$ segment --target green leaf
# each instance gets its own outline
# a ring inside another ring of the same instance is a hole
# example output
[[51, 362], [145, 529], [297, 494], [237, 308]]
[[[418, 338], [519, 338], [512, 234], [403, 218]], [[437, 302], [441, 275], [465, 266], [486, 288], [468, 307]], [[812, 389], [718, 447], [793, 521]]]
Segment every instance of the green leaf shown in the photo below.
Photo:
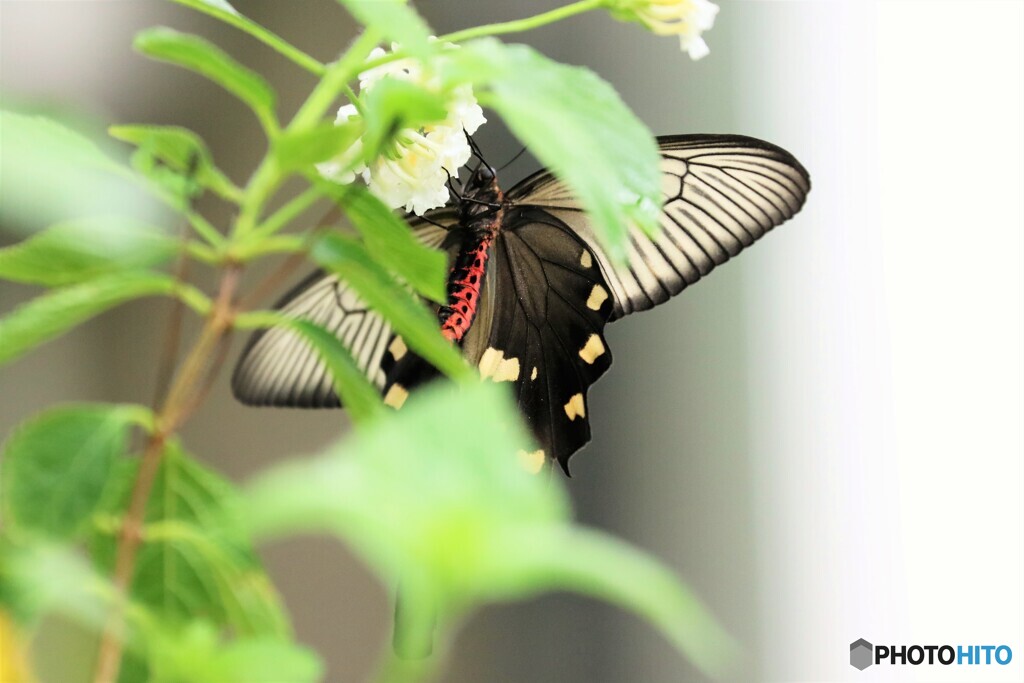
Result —
[[136, 36], [135, 47], [145, 55], [186, 68], [202, 75], [217, 83], [247, 104], [257, 115], [266, 130], [276, 132], [278, 127], [275, 114], [276, 96], [269, 84], [258, 74], [241, 65], [217, 47], [203, 39], [193, 35], [181, 33], [165, 27], [158, 27], [145, 30]]
[[4, 146], [0, 159], [0, 220], [6, 229], [30, 231], [58, 222], [85, 215], [123, 215], [141, 222], [158, 221], [164, 210], [144, 192], [128, 167], [117, 162], [86, 135], [50, 118], [0, 110], [0, 138]]
[[181, 287], [174, 278], [164, 274], [141, 272], [126, 272], [108, 275], [79, 284], [51, 291], [26, 303], [0, 319], [0, 366], [17, 358], [37, 345], [61, 335], [84, 321], [109, 309], [131, 300], [152, 295], [171, 295]]
[[445, 302], [447, 298], [446, 280], [447, 272], [447, 256], [441, 251], [427, 247], [414, 237], [408, 224], [400, 218], [369, 191], [359, 186], [349, 186], [346, 190], [342, 206], [350, 220], [360, 233], [371, 256], [378, 262], [400, 277], [424, 297], [437, 302]]
[[416, 130], [429, 123], [445, 119], [447, 115], [445, 98], [439, 93], [429, 91], [407, 81], [387, 77], [379, 82], [363, 96], [363, 105], [365, 112], [365, 132], [362, 137], [365, 160], [370, 163], [381, 154], [386, 153], [399, 132], [410, 129]]
[[349, 148], [359, 137], [361, 130], [360, 126], [349, 124], [336, 125], [332, 123], [322, 123], [312, 128], [286, 131], [275, 141], [274, 152], [280, 169], [284, 172], [308, 168], [317, 163], [329, 160]]
[[148, 410], [140, 406], [83, 404], [53, 408], [30, 419], [17, 428], [8, 439], [3, 450], [3, 499], [5, 516], [10, 524], [20, 531], [57, 538], [73, 538], [81, 535], [91, 522], [90, 518], [100, 502], [117, 459], [127, 451], [129, 433], [134, 426], [147, 424], [151, 417]]
[[[144, 520], [143, 543], [138, 552], [131, 593], [134, 600], [151, 608], [165, 623], [181, 625], [200, 616], [244, 635], [286, 635], [290, 629], [278, 597], [250, 546], [243, 529], [237, 495], [232, 485], [185, 454], [176, 442], [170, 442], [166, 448], [148, 500]], [[105, 513], [112, 519], [118, 519], [127, 507], [137, 473], [137, 462], [127, 462], [114, 477], [114, 491], [106, 499]], [[98, 565], [109, 570], [114, 564], [116, 523], [111, 523], [93, 536], [91, 546]]]
[[611, 86], [588, 69], [559, 64], [522, 45], [507, 46], [492, 38], [467, 43], [461, 49], [446, 51], [445, 77], [450, 83], [471, 82], [481, 103], [497, 111], [520, 140], [575, 193], [589, 213], [597, 236], [614, 259], [625, 259], [629, 225], [635, 225], [653, 235], [658, 230], [661, 201], [658, 147], [645, 125], [628, 109]]
[[399, 43], [402, 49], [411, 54], [420, 57], [426, 56], [432, 49], [429, 41], [432, 31], [426, 23], [405, 0], [377, 0], [370, 2], [363, 0], [338, 0], [361, 24], [378, 32], [389, 40]]
[[113, 138], [136, 145], [139, 154], [132, 160], [137, 171], [146, 172], [158, 161], [181, 177], [213, 192], [222, 198], [235, 203], [241, 200], [242, 191], [215, 166], [208, 148], [198, 135], [184, 128], [169, 126], [123, 125], [110, 127], [109, 132]]
[[383, 316], [403, 339], [407, 345], [444, 373], [456, 379], [469, 379], [475, 375], [455, 348], [441, 336], [436, 319], [425, 306], [392, 278], [370, 255], [364, 246], [355, 240], [336, 234], [328, 234], [319, 240], [313, 250], [313, 258], [323, 267], [336, 273], [355, 290], [368, 305]]
[[58, 224], [19, 243], [0, 249], [0, 278], [16, 282], [49, 286], [60, 286], [82, 282], [119, 271], [154, 266], [170, 260], [180, 250], [180, 243], [166, 235], [162, 230], [121, 217], [84, 219]]

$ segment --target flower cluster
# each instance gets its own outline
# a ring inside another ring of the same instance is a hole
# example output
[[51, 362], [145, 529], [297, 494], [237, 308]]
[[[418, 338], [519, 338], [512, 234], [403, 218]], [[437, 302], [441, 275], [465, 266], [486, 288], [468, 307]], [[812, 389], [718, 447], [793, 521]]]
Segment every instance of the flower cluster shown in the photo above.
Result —
[[[446, 182], [470, 159], [471, 151], [466, 135], [473, 133], [486, 121], [469, 85], [462, 85], [448, 93], [446, 105], [447, 118], [419, 129], [403, 129], [396, 134], [392, 147], [369, 165], [359, 162], [353, 168], [353, 162], [362, 156], [362, 144], [358, 141], [338, 158], [319, 165], [318, 170], [327, 178], [343, 184], [352, 182], [358, 174], [373, 193], [391, 208], [401, 207], [418, 215], [446, 204], [450, 196]], [[410, 59], [401, 59], [372, 69], [360, 75], [360, 93], [366, 93], [384, 78], [404, 79], [428, 90], [435, 90], [440, 86], [424, 70], [420, 64]], [[336, 123], [341, 124], [359, 115], [354, 104], [348, 104], [339, 109]], [[386, 51], [378, 47], [370, 55], [371, 60], [384, 56]]]
[[613, 16], [628, 21], [635, 21], [643, 24], [658, 35], [678, 35], [680, 39], [680, 47], [694, 60], [701, 59], [711, 51], [702, 37], [702, 33], [712, 28], [719, 7], [708, 0], [620, 0], [612, 9]]

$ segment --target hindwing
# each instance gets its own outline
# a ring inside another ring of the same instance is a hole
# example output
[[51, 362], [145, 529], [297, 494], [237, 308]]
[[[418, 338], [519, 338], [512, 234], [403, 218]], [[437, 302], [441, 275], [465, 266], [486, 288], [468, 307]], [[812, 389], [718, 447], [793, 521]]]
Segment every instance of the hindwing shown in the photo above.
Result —
[[[520, 208], [510, 211], [493, 246], [482, 296], [482, 308], [464, 343], [464, 351], [469, 361], [479, 367], [482, 377], [497, 382], [509, 382], [520, 409], [547, 458], [554, 458], [566, 469], [569, 456], [591, 439], [586, 391], [611, 365], [611, 356], [602, 333], [613, 308], [606, 283], [590, 246], [560, 219], [540, 209]], [[532, 461], [539, 464], [544, 459], [537, 455]]]
[[[335, 391], [330, 373], [313, 348], [294, 332], [285, 328], [275, 327], [253, 335], [232, 375], [232, 389], [236, 398], [245, 404], [261, 406], [320, 408], [340, 407], [340, 400]], [[333, 333], [349, 351], [359, 367], [378, 388], [384, 389], [386, 378], [384, 365], [387, 350], [396, 340], [390, 326], [376, 311], [369, 308], [351, 288], [334, 274], [317, 271], [301, 282], [274, 306], [284, 314], [311, 321]], [[413, 232], [424, 245], [439, 248], [449, 233], [447, 229], [420, 219], [411, 219]], [[455, 210], [445, 209], [430, 214], [430, 219], [443, 226], [456, 224]]]

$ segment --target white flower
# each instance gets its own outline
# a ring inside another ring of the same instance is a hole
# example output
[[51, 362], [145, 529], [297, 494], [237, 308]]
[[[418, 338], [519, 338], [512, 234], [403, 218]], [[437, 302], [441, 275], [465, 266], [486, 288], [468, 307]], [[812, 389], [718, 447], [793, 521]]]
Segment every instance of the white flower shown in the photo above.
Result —
[[710, 50], [702, 37], [702, 33], [712, 28], [719, 7], [708, 0], [621, 0], [611, 12], [620, 19], [641, 22], [657, 35], [678, 35], [680, 39], [680, 46], [694, 61], [708, 55]]
[[[348, 184], [354, 181], [355, 177], [367, 167], [361, 162], [354, 165], [352, 164], [362, 156], [362, 140], [357, 141], [340, 155], [331, 160], [316, 165], [318, 172], [326, 179], [341, 184]], [[340, 108], [336, 116], [335, 125], [347, 123], [351, 118], [358, 116], [358, 111], [354, 105], [350, 104]]]
[[[469, 160], [472, 153], [465, 134], [472, 134], [486, 121], [469, 85], [454, 88], [446, 101], [447, 119], [420, 128], [401, 130], [395, 137], [393, 147], [369, 165], [360, 164], [349, 172], [344, 172], [362, 153], [362, 142], [357, 142], [336, 159], [317, 165], [318, 171], [327, 178], [342, 184], [352, 182], [358, 173], [372, 192], [391, 208], [401, 207], [418, 215], [446, 204], [450, 196], [446, 182]], [[437, 91], [438, 81], [426, 73], [418, 62], [404, 58], [375, 68], [360, 74], [360, 91], [366, 93], [384, 78], [395, 78], [412, 82], [423, 88]], [[339, 110], [336, 123], [346, 122], [358, 113], [353, 105], [346, 105]], [[376, 48], [370, 55], [370, 60], [386, 55], [384, 49]]]

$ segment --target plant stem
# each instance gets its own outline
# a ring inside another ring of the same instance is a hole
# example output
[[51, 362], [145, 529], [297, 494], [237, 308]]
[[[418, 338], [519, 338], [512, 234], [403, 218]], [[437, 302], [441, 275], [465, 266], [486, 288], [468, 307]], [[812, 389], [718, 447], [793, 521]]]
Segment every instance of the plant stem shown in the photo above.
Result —
[[187, 211], [186, 216], [188, 221], [199, 235], [208, 243], [215, 248], [221, 247], [225, 242], [225, 238], [201, 215], [193, 211]]
[[442, 36], [439, 40], [454, 43], [461, 42], [481, 37], [528, 31], [549, 24], [566, 19], [572, 16], [599, 8], [606, 4], [606, 0], [580, 0], [574, 3], [553, 9], [531, 17], [465, 29]]
[[372, 29], [366, 29], [356, 40], [340, 59], [330, 65], [319, 84], [315, 88], [288, 125], [289, 130], [299, 130], [313, 126], [320, 121], [340, 93], [344, 91], [350, 81], [363, 71], [366, 57], [380, 41], [380, 35]]
[[141, 541], [146, 507], [167, 442], [199, 405], [194, 399], [202, 381], [210, 358], [233, 323], [233, 303], [241, 269], [236, 265], [228, 263], [222, 276], [216, 300], [197, 341], [182, 364], [157, 416], [155, 427], [146, 444], [132, 491], [129, 506], [122, 522], [117, 545], [113, 582], [118, 600], [108, 617], [101, 640], [93, 682], [98, 683], [116, 683], [123, 654], [123, 636], [125, 617], [125, 605], [133, 577], [137, 552]]
[[322, 76], [325, 69], [324, 65], [314, 58], [288, 42], [276, 34], [244, 16], [225, 11], [218, 7], [203, 3], [191, 2], [187, 0], [174, 0], [174, 1], [214, 17], [247, 33], [287, 58], [302, 68], [317, 76]]
[[[577, 2], [526, 18], [474, 27], [447, 34], [438, 38], [440, 42], [458, 43], [481, 37], [501, 35], [532, 30], [589, 11], [608, 6], [608, 0], [578, 0]], [[401, 49], [366, 62], [363, 68], [366, 71], [410, 56]]]
[[283, 178], [273, 155], [267, 155], [259, 165], [250, 180], [246, 192], [246, 198], [241, 205], [239, 214], [234, 226], [231, 237], [231, 242], [236, 242], [241, 238], [247, 236], [256, 226], [263, 207]]
[[290, 223], [314, 204], [322, 197], [322, 193], [315, 187], [311, 187], [289, 201], [271, 215], [253, 231], [252, 237], [261, 239], [275, 233]]

